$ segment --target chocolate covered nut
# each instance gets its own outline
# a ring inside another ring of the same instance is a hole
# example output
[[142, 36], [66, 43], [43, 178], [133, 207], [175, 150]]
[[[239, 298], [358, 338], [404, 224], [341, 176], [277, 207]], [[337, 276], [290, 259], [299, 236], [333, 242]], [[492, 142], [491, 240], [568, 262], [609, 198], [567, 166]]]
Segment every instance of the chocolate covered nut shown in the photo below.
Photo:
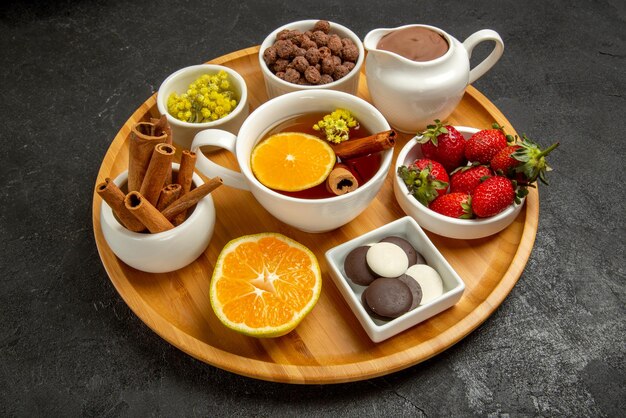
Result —
[[354, 63], [350, 61], [343, 61], [342, 65], [343, 65], [350, 71], [355, 67], [355, 63]]
[[309, 63], [305, 57], [297, 56], [292, 61], [293, 68], [294, 68], [301, 73], [304, 73], [309, 66]]
[[309, 66], [304, 72], [304, 76], [307, 81], [312, 84], [319, 84], [320, 80], [321, 80], [321, 76], [318, 70], [313, 66]]
[[272, 46], [265, 50], [263, 54], [263, 58], [265, 62], [268, 66], [276, 62], [277, 56], [276, 49]]
[[321, 77], [319, 85], [320, 84], [326, 84], [334, 82], [333, 77], [328, 74], [322, 74]]
[[287, 68], [285, 72], [284, 80], [292, 83], [296, 83], [300, 80], [301, 76], [299, 72], [293, 68]]
[[404, 250], [407, 255], [409, 263], [409, 267], [415, 264], [427, 264], [421, 254], [418, 253], [411, 243], [404, 239], [396, 236], [390, 236], [381, 240], [380, 242], [389, 242], [397, 245]]
[[299, 30], [295, 29], [291, 30], [287, 33], [286, 39], [291, 41], [294, 45], [299, 45], [300, 38], [302, 34], [303, 33]]
[[310, 65], [314, 65], [318, 63], [321, 59], [321, 55], [317, 47], [313, 47], [308, 49], [305, 53], [305, 57], [309, 63]]
[[336, 80], [342, 78], [347, 75], [349, 71], [346, 67], [342, 65], [337, 65], [339, 66], [335, 66], [332, 75], [333, 79]]
[[321, 64], [321, 72], [324, 74], [332, 75], [334, 71], [335, 66], [332, 57], [326, 57], [322, 59]]
[[284, 29], [277, 33], [276, 38], [277, 41], [286, 39], [290, 31], [289, 29]]
[[369, 267], [366, 260], [366, 254], [370, 247], [368, 246], [362, 246], [354, 249], [348, 254], [344, 263], [344, 270], [347, 277], [354, 283], [359, 285], [366, 286], [375, 280], [378, 276], [373, 273]]
[[340, 54], [343, 47], [341, 40], [341, 39], [338, 35], [334, 34], [328, 37], [327, 45], [328, 47], [331, 51], [333, 55], [338, 55]]
[[341, 53], [343, 60], [348, 61], [356, 62], [358, 58], [359, 54], [359, 51], [356, 45], [352, 44], [350, 45], [345, 45], [342, 49]]
[[293, 52], [294, 46], [292, 42], [288, 40], [283, 39], [278, 41], [274, 44], [278, 57], [285, 59], [286, 59], [290, 58]]
[[443, 282], [441, 277], [437, 271], [431, 267], [425, 264], [415, 264], [406, 270], [406, 275], [413, 277], [419, 284], [422, 290], [422, 301], [419, 303], [422, 305], [426, 304], [443, 294]]
[[300, 46], [306, 50], [310, 49], [311, 48], [316, 48], [317, 50], [317, 44], [307, 36], [305, 35], [304, 34], [300, 45]]
[[332, 53], [328, 47], [324, 46], [320, 47], [318, 47], [318, 52], [319, 50], [322, 59], [328, 57], [332, 56]]
[[395, 278], [378, 278], [372, 282], [364, 292], [366, 303], [373, 312], [384, 317], [391, 318], [395, 318], [400, 316], [408, 311], [412, 305], [413, 297], [410, 288], [403, 282]]
[[388, 242], [379, 242], [371, 246], [367, 252], [366, 257], [367, 264], [373, 272], [381, 277], [392, 278], [397, 277], [405, 273], [408, 267], [408, 258], [403, 249], [396, 245]]
[[272, 68], [275, 73], [281, 72], [285, 72], [289, 63], [289, 61], [285, 59], [280, 58], [278, 59], [277, 59]]
[[328, 41], [329, 36], [325, 33], [319, 30], [312, 32], [312, 34], [311, 39], [316, 43], [318, 47], [326, 46]]
[[422, 297], [422, 291], [421, 287], [417, 281], [412, 277], [404, 274], [396, 278], [408, 286], [412, 293], [412, 298], [413, 296], [412, 303], [410, 310], [415, 309], [420, 304]]
[[315, 23], [315, 24], [313, 28], [313, 31], [321, 31], [327, 34], [329, 33], [330, 29], [330, 23], [326, 20], [320, 20]]

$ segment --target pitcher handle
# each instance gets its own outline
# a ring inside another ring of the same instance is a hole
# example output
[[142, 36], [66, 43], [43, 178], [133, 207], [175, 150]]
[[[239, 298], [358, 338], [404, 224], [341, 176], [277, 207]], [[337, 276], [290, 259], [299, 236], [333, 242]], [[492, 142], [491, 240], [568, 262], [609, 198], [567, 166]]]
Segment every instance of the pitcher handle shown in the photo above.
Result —
[[250, 190], [244, 176], [240, 173], [226, 168], [212, 161], [204, 155], [200, 149], [203, 146], [215, 146], [227, 150], [236, 156], [235, 146], [237, 137], [231, 133], [226, 131], [215, 129], [209, 129], [198, 132], [194, 138], [190, 148], [192, 152], [196, 152], [196, 166], [205, 176], [210, 177], [218, 176], [222, 178], [224, 184], [242, 190]]
[[469, 59], [475, 46], [484, 41], [495, 41], [495, 46], [491, 53], [480, 63], [470, 70], [469, 79], [469, 84], [471, 84], [482, 76], [495, 65], [502, 55], [504, 51], [504, 44], [499, 34], [491, 29], [483, 29], [469, 36], [463, 43], [463, 45], [467, 52]]

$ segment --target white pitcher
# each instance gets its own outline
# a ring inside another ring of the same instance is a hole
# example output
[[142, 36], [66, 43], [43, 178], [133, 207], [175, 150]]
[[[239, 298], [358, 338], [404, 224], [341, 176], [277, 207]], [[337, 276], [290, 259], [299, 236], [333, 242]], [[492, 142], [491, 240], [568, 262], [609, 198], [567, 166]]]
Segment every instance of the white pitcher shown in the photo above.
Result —
[[[489, 29], [483, 29], [471, 35], [462, 43], [441, 29], [432, 26], [415, 24], [391, 29], [387, 28], [373, 30], [367, 34], [364, 40], [364, 46], [367, 51], [366, 64], [367, 85], [373, 103], [380, 111], [394, 128], [400, 131], [414, 134], [422, 130], [436, 119], [444, 121], [453, 111], [461, 100], [467, 86], [485, 74], [502, 56], [504, 49], [503, 41], [497, 32]], [[392, 52], [376, 48], [379, 42], [386, 34], [409, 27], [422, 27], [439, 33], [448, 43], [448, 51], [441, 57], [428, 61], [420, 62], [411, 60]], [[495, 41], [495, 47], [481, 63], [470, 69], [470, 58], [474, 47], [484, 41]]]

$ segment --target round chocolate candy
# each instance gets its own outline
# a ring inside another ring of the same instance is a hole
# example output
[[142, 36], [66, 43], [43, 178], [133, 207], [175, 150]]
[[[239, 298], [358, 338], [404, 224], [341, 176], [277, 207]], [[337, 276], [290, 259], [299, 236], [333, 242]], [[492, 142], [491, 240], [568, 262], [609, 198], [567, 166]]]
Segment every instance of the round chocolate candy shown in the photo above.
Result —
[[344, 270], [346, 275], [353, 283], [364, 286], [368, 285], [376, 279], [379, 275], [374, 274], [368, 266], [366, 259], [366, 255], [370, 247], [371, 246], [361, 246], [354, 249], [348, 254], [344, 263]]
[[368, 265], [372, 271], [381, 277], [392, 278], [398, 277], [406, 271], [409, 265], [408, 257], [403, 249], [397, 245], [387, 242], [379, 242], [371, 246], [367, 252], [366, 259]]
[[407, 255], [409, 263], [409, 267], [415, 264], [426, 264], [424, 257], [412, 246], [410, 242], [402, 238], [395, 236], [390, 236], [381, 240], [380, 242], [389, 242], [397, 245], [404, 250]]
[[407, 312], [411, 307], [413, 299], [412, 293], [408, 285], [395, 278], [378, 278], [371, 283], [365, 291], [365, 300], [370, 309], [378, 315], [389, 318], [396, 318]]
[[422, 305], [426, 304], [443, 294], [443, 282], [441, 277], [437, 271], [431, 267], [425, 264], [417, 264], [412, 266], [406, 271], [406, 275], [410, 276], [416, 280], [422, 289], [422, 299], [420, 303]]
[[387, 321], [390, 319], [376, 314], [369, 306], [366, 300], [366, 292], [364, 291], [361, 296], [361, 301], [364, 308], [368, 315], [374, 319], [377, 319], [383, 321]]
[[420, 304], [422, 297], [422, 291], [421, 287], [417, 281], [412, 277], [406, 274], [404, 274], [396, 278], [401, 281], [407, 285], [411, 291], [412, 295], [412, 304], [409, 310], [413, 310]]

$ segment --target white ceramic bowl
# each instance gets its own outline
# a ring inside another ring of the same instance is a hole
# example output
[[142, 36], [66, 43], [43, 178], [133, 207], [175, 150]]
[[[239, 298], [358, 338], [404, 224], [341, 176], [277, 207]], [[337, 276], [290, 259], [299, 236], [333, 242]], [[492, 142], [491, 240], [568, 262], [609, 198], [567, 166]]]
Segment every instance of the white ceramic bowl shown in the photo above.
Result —
[[269, 99], [273, 98], [286, 93], [300, 90], [323, 89], [342, 91], [356, 96], [358, 89], [361, 68], [364, 61], [365, 53], [363, 45], [359, 37], [349, 29], [344, 26], [330, 21], [330, 33], [339, 35], [342, 38], [350, 38], [359, 50], [359, 56], [354, 68], [344, 77], [331, 83], [320, 85], [299, 85], [282, 80], [270, 71], [263, 58], [263, 54], [266, 49], [274, 44], [277, 34], [281, 31], [286, 29], [293, 30], [299, 30], [303, 32], [311, 30], [318, 20], [316, 19], [310, 19], [289, 23], [278, 28], [269, 34], [261, 44], [259, 54], [259, 63], [265, 82], [267, 94]]
[[[338, 289], [372, 341], [380, 342], [408, 329], [451, 307], [459, 301], [465, 289], [465, 284], [413, 218], [406, 216], [367, 233], [329, 250], [325, 254], [331, 276]], [[434, 268], [442, 278], [444, 291], [441, 296], [424, 305], [418, 307], [393, 320], [388, 321], [372, 318], [363, 307], [361, 300], [362, 294], [366, 287], [355, 284], [345, 276], [344, 263], [347, 256], [354, 248], [368, 244], [375, 243], [388, 236], [397, 236], [408, 240], [416, 250], [423, 255], [428, 265]]]
[[[173, 142], [184, 149], [190, 149], [191, 143], [195, 135], [203, 129], [221, 129], [235, 134], [249, 113], [247, 86], [243, 77], [231, 68], [219, 65], [203, 64], [182, 68], [165, 79], [159, 88], [157, 96], [157, 106], [160, 113], [166, 115], [172, 130]], [[192, 123], [178, 120], [167, 112], [167, 100], [171, 93], [181, 94], [186, 92], [190, 84], [204, 74], [216, 74], [221, 70], [227, 72], [238, 99], [238, 105], [225, 117], [212, 122]]]
[[[118, 222], [108, 204], [102, 200], [100, 222], [105, 240], [115, 255], [126, 264], [139, 270], [152, 273], [162, 273], [177, 270], [191, 263], [204, 252], [208, 245], [213, 233], [215, 222], [215, 210], [211, 194], [199, 201], [186, 220], [181, 224], [170, 230], [155, 234], [145, 233], [138, 233], [130, 231]], [[128, 175], [126, 170], [113, 181], [124, 190]], [[193, 184], [197, 187], [204, 183], [198, 174], [193, 174]], [[179, 165], [173, 163], [173, 170], [177, 170]]]
[[[458, 219], [445, 216], [433, 211], [422, 204], [409, 193], [407, 187], [397, 173], [398, 167], [411, 164], [415, 160], [422, 157], [420, 144], [413, 138], [407, 142], [398, 155], [394, 169], [396, 174], [394, 178], [394, 193], [397, 201], [406, 214], [414, 218], [422, 228], [442, 236], [460, 239], [474, 239], [481, 238], [498, 233], [512, 223], [519, 213], [524, 203], [524, 199], [520, 204], [513, 204], [502, 212], [492, 217], [481, 219]], [[459, 126], [454, 126], [467, 139], [479, 130], [474, 128]]]

